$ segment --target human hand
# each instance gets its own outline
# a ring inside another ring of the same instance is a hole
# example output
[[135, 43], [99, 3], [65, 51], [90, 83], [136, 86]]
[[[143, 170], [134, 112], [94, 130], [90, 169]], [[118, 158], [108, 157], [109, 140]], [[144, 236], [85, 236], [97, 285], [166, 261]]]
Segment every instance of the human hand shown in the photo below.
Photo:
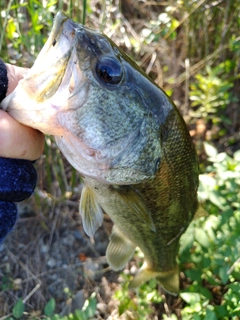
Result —
[[[43, 150], [44, 142], [44, 138], [43, 134], [36, 130], [22, 125], [15, 120], [2, 110], [0, 110], [0, 242], [4, 239], [8, 232], [12, 231], [17, 219], [17, 209], [15, 202], [21, 201], [29, 197], [33, 192], [36, 185], [37, 175], [35, 168], [30, 160], [35, 160], [40, 157]], [[24, 75], [27, 69], [16, 67], [12, 65], [5, 65], [0, 59], [0, 95], [2, 100], [6, 94], [10, 94], [15, 88], [18, 82]]]
[[[0, 157], [15, 158], [22, 159], [35, 160], [40, 157], [43, 151], [44, 143], [44, 135], [40, 132], [34, 129], [25, 126], [19, 123], [14, 119], [6, 112], [0, 109]], [[27, 70], [27, 69], [15, 66], [8, 64], [6, 64], [7, 69], [8, 87], [6, 95], [10, 94], [14, 90], [18, 83], [23, 77]], [[1, 63], [0, 66], [1, 69]]]

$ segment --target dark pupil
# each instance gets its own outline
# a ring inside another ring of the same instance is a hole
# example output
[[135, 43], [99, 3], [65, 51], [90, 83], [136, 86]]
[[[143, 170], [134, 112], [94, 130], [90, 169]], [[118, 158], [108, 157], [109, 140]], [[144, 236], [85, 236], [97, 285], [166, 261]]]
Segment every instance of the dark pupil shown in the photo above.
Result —
[[111, 68], [102, 66], [100, 70], [99, 71], [99, 76], [106, 82], [107, 82], [111, 83], [113, 79], [112, 74], [113, 73]]
[[112, 84], [116, 84], [120, 82], [122, 75], [122, 71], [120, 63], [117, 61], [111, 60], [110, 59], [103, 61], [99, 61], [96, 67], [96, 71], [101, 80], [105, 82], [106, 83]]

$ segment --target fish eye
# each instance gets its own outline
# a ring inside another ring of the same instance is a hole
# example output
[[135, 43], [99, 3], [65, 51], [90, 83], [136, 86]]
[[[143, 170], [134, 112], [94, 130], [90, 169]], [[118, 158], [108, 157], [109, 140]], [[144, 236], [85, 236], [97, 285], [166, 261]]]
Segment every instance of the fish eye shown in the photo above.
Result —
[[101, 81], [105, 82], [107, 84], [119, 84], [122, 78], [122, 67], [120, 63], [117, 59], [107, 58], [105, 58], [97, 62], [96, 68], [96, 72]]

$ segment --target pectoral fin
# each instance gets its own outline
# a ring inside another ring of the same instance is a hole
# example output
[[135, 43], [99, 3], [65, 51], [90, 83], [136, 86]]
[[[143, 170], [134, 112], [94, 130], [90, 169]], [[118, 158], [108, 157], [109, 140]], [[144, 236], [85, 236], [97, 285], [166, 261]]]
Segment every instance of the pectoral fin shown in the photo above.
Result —
[[125, 187], [120, 187], [116, 189], [117, 192], [121, 198], [130, 209], [133, 214], [136, 215], [137, 219], [141, 219], [142, 220], [147, 224], [148, 224], [152, 231], [156, 232], [156, 229], [149, 210], [144, 201], [139, 193], [130, 186], [123, 186]]
[[80, 202], [79, 210], [82, 217], [83, 225], [85, 231], [87, 235], [92, 236], [93, 236], [96, 230], [102, 225], [103, 219], [103, 215], [101, 206], [98, 203], [95, 195], [93, 191], [88, 187], [87, 188], [84, 184], [81, 195]]
[[159, 282], [162, 288], [167, 292], [173, 295], [177, 295], [179, 291], [179, 274], [178, 267], [175, 268], [175, 269], [164, 272], [158, 272], [148, 268], [147, 263], [145, 262], [137, 274], [131, 282], [130, 281], [129, 288], [131, 289], [135, 288], [139, 286], [145, 282], [153, 278], [156, 278]]
[[112, 233], [110, 237], [110, 241], [106, 252], [107, 260], [112, 269], [116, 271], [123, 269], [126, 264], [133, 255], [133, 254], [135, 250], [136, 246], [125, 237], [118, 228], [114, 225], [113, 228]]

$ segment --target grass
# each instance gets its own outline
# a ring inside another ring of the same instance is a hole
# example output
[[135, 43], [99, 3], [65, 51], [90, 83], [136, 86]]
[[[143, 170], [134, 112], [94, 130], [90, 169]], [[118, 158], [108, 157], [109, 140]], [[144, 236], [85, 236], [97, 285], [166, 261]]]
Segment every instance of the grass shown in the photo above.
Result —
[[[132, 57], [173, 99], [188, 123], [199, 154], [201, 172], [199, 196], [209, 215], [193, 222], [182, 238], [179, 259], [181, 271], [181, 294], [176, 299], [162, 294], [154, 280], [141, 286], [136, 293], [126, 290], [131, 273], [143, 262], [139, 252], [120, 275], [108, 270], [104, 256], [111, 222], [106, 218], [104, 226], [92, 240], [84, 235], [78, 213], [78, 201], [81, 191], [81, 177], [71, 167], [60, 153], [51, 137], [47, 137], [43, 157], [36, 163], [39, 179], [35, 196], [25, 203], [16, 230], [0, 249], [0, 319], [166, 319], [240, 319], [239, 294], [240, 290], [239, 263], [240, 200], [239, 133], [240, 116], [238, 99], [239, 85], [240, 40], [239, 36], [240, 14], [240, 5], [234, 0], [164, 2], [150, 1], [135, 2], [130, 0], [114, 1], [109, 0], [73, 1], [1, 1], [0, 8], [0, 46], [1, 56], [5, 61], [30, 68], [48, 36], [55, 12], [63, 9], [71, 18], [106, 33]], [[79, 301], [77, 297], [83, 288], [85, 301]], [[81, 302], [85, 307], [80, 311], [73, 306]]]

